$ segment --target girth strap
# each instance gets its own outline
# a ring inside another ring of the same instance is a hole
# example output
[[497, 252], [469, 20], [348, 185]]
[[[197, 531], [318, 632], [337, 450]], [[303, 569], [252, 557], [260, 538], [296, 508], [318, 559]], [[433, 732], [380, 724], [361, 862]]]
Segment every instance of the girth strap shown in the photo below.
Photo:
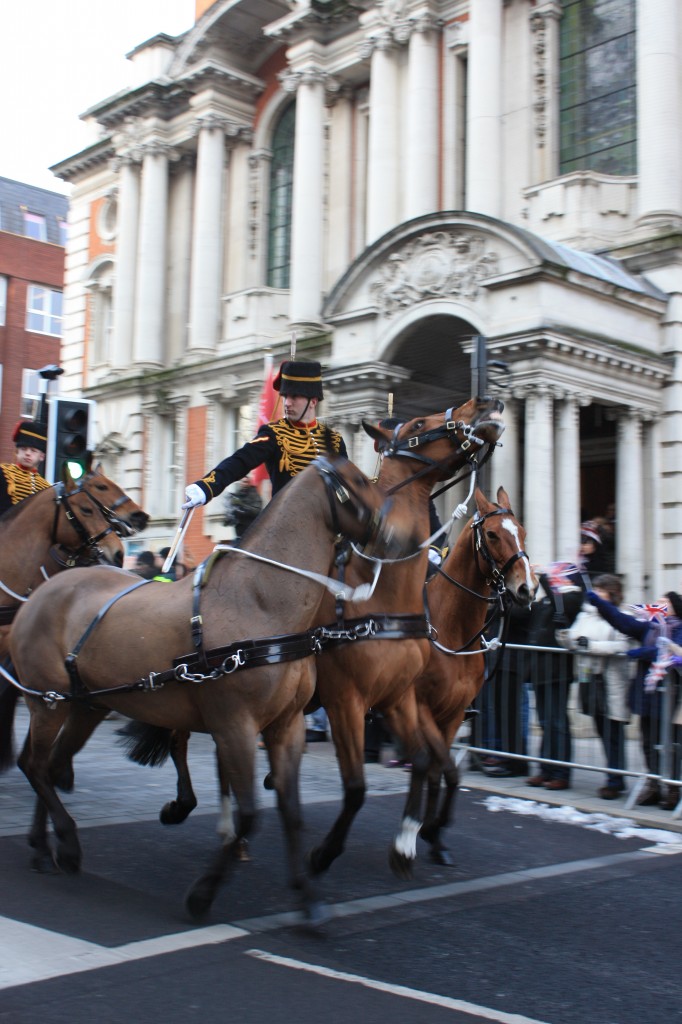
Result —
[[379, 614], [344, 621], [342, 629], [334, 626], [319, 627], [316, 631], [322, 645], [323, 650], [343, 643], [366, 639], [430, 639], [432, 630], [426, 616], [413, 614]]

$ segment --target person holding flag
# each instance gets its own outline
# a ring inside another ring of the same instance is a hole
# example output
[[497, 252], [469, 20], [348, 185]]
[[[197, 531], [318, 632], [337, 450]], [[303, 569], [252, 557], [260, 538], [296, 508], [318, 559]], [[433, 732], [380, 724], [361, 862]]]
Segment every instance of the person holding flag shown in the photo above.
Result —
[[[661, 683], [673, 661], [668, 649], [670, 642], [678, 645], [682, 643], [682, 595], [670, 590], [656, 603], [629, 606], [633, 614], [628, 614], [606, 599], [596, 589], [586, 593], [586, 600], [596, 608], [599, 615], [618, 631], [638, 642], [642, 646], [630, 648], [626, 655], [637, 662], [636, 674], [631, 684], [629, 695], [629, 709], [640, 717], [640, 733], [643, 754], [648, 772], [652, 775], [660, 775], [661, 763], [661, 741], [660, 728], [664, 703]], [[663, 809], [674, 810], [680, 800], [680, 788], [671, 785], [664, 794], [656, 778], [649, 780], [637, 800], [637, 805], [648, 806], [659, 804]]]
[[328, 427], [317, 419], [317, 405], [323, 398], [320, 362], [292, 360], [282, 363], [273, 383], [273, 389], [281, 395], [284, 416], [261, 426], [253, 438], [197, 481], [187, 485], [183, 510], [205, 504], [220, 494], [229, 485], [244, 478], [263, 465], [271, 482], [273, 496], [294, 477], [308, 467], [314, 459], [323, 454], [348, 456], [346, 446], [341, 435]]

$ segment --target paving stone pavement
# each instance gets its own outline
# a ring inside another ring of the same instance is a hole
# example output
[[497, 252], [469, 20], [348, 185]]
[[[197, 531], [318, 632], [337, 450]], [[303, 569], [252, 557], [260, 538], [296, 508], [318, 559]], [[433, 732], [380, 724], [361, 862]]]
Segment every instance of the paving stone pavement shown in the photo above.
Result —
[[[125, 720], [115, 717], [104, 721], [75, 761], [76, 787], [62, 798], [80, 827], [157, 819], [161, 806], [175, 795], [175, 771], [171, 762], [156, 768], [138, 766], [127, 759], [116, 734]], [[528, 788], [523, 777], [492, 779], [481, 773], [463, 769], [460, 785], [483, 792], [574, 807], [581, 811], [629, 818], [639, 824], [682, 832], [682, 819], [659, 808], [626, 808], [624, 799], [608, 802], [598, 798], [595, 792], [604, 780], [601, 772], [574, 769], [571, 789], [556, 793]], [[301, 770], [301, 794], [303, 803], [341, 801], [342, 790], [333, 743], [308, 743]], [[25, 835], [30, 822], [33, 794], [23, 774], [15, 766], [0, 777], [0, 835]], [[189, 765], [199, 805], [194, 814], [218, 813], [218, 798], [213, 741], [208, 735], [192, 734], [189, 750]], [[386, 766], [394, 751], [386, 747], [382, 754], [383, 763], [364, 765], [368, 796], [407, 791], [408, 781], [406, 770]], [[28, 723], [28, 712], [20, 701], [15, 726], [17, 746], [23, 742]], [[259, 786], [258, 799], [261, 807], [275, 806], [275, 795]], [[257, 750], [257, 779], [262, 779], [267, 771], [266, 751]]]

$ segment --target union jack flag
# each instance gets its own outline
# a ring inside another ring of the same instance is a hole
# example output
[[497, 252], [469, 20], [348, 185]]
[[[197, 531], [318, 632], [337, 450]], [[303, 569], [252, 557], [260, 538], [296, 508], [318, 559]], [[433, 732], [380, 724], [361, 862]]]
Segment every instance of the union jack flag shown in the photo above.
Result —
[[547, 576], [550, 585], [553, 591], [560, 592], [575, 589], [577, 585], [576, 578], [580, 576], [580, 571], [577, 565], [573, 563], [561, 561], [551, 563], [543, 570], [542, 574]]
[[659, 603], [650, 603], [646, 604], [638, 604], [628, 605], [627, 608], [635, 617], [641, 621], [664, 621], [668, 613], [667, 605]]
[[655, 691], [659, 683], [664, 677], [671, 666], [681, 664], [682, 658], [671, 650], [670, 642], [668, 638], [664, 637], [659, 637], [657, 641], [658, 654], [654, 662], [645, 677], [644, 686], [646, 692], [651, 692]]

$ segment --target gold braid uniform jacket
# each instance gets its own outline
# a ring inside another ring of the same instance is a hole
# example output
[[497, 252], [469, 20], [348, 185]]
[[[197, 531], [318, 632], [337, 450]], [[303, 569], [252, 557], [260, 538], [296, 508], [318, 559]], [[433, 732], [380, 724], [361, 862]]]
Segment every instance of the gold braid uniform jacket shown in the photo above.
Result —
[[255, 437], [223, 461], [196, 483], [205, 493], [208, 501], [220, 494], [229, 484], [242, 479], [253, 469], [265, 463], [272, 485], [273, 495], [294, 477], [308, 467], [319, 454], [338, 454], [347, 457], [347, 450], [341, 435], [318, 421], [307, 427], [293, 426], [287, 419], [283, 418], [275, 422], [262, 426]]
[[25, 469], [13, 463], [0, 464], [0, 514], [26, 498], [39, 491], [51, 487], [50, 483], [37, 472]]

